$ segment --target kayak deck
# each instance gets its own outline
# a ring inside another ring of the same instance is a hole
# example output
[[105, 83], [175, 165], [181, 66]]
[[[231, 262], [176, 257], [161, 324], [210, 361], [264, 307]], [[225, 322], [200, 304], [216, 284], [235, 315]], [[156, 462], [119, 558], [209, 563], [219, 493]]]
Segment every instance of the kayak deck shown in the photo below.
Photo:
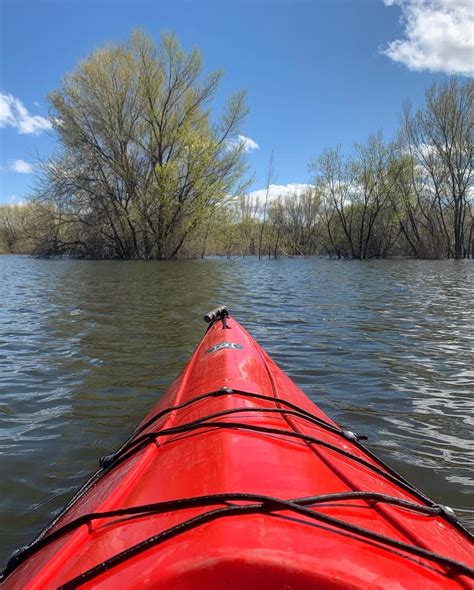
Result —
[[446, 508], [435, 505], [366, 450], [354, 434], [341, 429], [296, 387], [238, 322], [226, 315], [215, 318], [185, 369], [127, 442], [115, 453], [103, 459], [101, 467], [67, 508], [25, 553], [12, 561], [3, 584], [7, 588], [154, 588], [158, 589], [245, 588], [340, 588], [473, 588], [474, 551], [471, 537]]

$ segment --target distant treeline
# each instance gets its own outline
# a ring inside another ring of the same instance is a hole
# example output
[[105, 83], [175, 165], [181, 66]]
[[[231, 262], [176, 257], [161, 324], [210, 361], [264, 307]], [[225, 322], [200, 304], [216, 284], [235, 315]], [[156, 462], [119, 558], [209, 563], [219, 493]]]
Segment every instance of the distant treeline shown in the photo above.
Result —
[[174, 36], [164, 36], [159, 47], [139, 31], [126, 43], [97, 50], [64, 79], [61, 89], [50, 95], [52, 121], [60, 148], [51, 158], [38, 164], [41, 170], [35, 192], [25, 205], [0, 206], [0, 246], [4, 252], [22, 252], [44, 257], [59, 256], [129, 259], [165, 259], [181, 257], [202, 257], [209, 254], [270, 256], [325, 255], [330, 257], [360, 259], [408, 256], [419, 258], [470, 258], [474, 256], [473, 130], [472, 113], [473, 83], [452, 78], [428, 88], [423, 106], [415, 110], [408, 104], [403, 106], [399, 134], [390, 142], [377, 132], [346, 155], [337, 147], [325, 150], [309, 164], [310, 178], [306, 192], [264, 198], [260, 203], [246, 194], [246, 146], [240, 130], [247, 112], [244, 92], [233, 95], [220, 117], [212, 117], [211, 101], [221, 80], [219, 72], [202, 77], [202, 56], [197, 50], [185, 55]]

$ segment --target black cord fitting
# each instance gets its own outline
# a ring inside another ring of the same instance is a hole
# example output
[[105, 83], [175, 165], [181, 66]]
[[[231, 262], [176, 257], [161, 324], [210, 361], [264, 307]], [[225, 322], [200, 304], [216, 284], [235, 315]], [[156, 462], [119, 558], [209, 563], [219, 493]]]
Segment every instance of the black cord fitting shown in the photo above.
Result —
[[212, 310], [206, 314], [204, 316], [204, 321], [207, 323], [211, 323], [216, 320], [229, 315], [229, 313], [226, 306], [222, 305]]
[[102, 469], [106, 469], [107, 468], [114, 462], [116, 458], [116, 454], [112, 452], [112, 454], [102, 456], [99, 460], [99, 465]]
[[345, 438], [350, 441], [355, 442], [359, 441], [359, 436], [353, 432], [348, 430], [342, 430], [342, 434], [344, 437]]
[[445, 505], [437, 504], [434, 507], [438, 508], [441, 514], [443, 515], [445, 519], [452, 523], [457, 523], [458, 520], [456, 515], [454, 511], [451, 507]]
[[218, 391], [218, 393], [223, 394], [231, 394], [233, 393], [233, 389], [226, 387], [221, 387]]

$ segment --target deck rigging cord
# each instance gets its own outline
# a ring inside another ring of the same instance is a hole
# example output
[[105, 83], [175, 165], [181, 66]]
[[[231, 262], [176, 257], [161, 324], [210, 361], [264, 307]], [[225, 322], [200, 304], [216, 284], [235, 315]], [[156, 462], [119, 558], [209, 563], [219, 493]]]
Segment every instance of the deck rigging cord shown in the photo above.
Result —
[[[462, 563], [433, 552], [386, 536], [313, 510], [308, 508], [305, 504], [310, 504], [312, 499], [308, 498], [300, 500], [282, 500], [277, 498], [247, 494], [236, 498], [231, 494], [227, 495], [227, 501], [234, 499], [251, 501], [257, 499], [256, 503], [244, 505], [232, 505], [208, 511], [187, 520], [146, 539], [132, 546], [82, 573], [59, 587], [59, 590], [73, 590], [103, 573], [131, 558], [167, 540], [203, 524], [227, 516], [239, 514], [246, 514], [263, 513], [270, 516], [278, 516], [275, 512], [288, 510], [360, 536], [364, 540], [374, 541], [384, 548], [392, 548], [433, 562], [450, 570], [451, 574], [465, 575], [474, 578], [474, 569]], [[221, 502], [226, 501], [221, 496]], [[305, 520], [300, 523], [307, 524]]]
[[[257, 494], [241, 493], [222, 493], [174, 500], [86, 514], [82, 515], [59, 528], [18, 554], [12, 557], [3, 573], [0, 580], [5, 578], [23, 562], [46, 546], [85, 525], [90, 525], [94, 520], [115, 518], [127, 516], [150, 516], [178, 510], [240, 501], [280, 502], [280, 499]], [[425, 506], [396, 497], [374, 492], [364, 491], [355, 492], [344, 492], [305, 497], [285, 501], [300, 506], [312, 506], [320, 504], [330, 505], [335, 502], [362, 500], [368, 503], [383, 503], [387, 504], [428, 516], [440, 516], [446, 507], [440, 505], [430, 506]]]
[[[114, 455], [121, 453], [126, 446], [130, 444], [138, 434], [148, 427], [158, 419], [174, 411], [177, 411], [199, 401], [212, 397], [216, 397], [234, 394], [272, 402], [273, 403], [277, 402], [311, 417], [315, 419], [321, 426], [326, 425], [328, 429], [338, 431], [337, 427], [313, 415], [309, 412], [286, 400], [278, 398], [278, 400], [273, 396], [240, 390], [234, 390], [224, 387], [217, 390], [199, 395], [178, 405], [172, 406], [163, 410], [151, 418], [134, 431], [130, 436], [117, 450]], [[67, 503], [61, 512], [52, 519], [30, 544], [34, 544], [47, 534], [48, 532], [69, 509], [100, 479], [109, 472], [105, 467], [100, 466], [98, 470], [91, 475]], [[376, 456], [371, 455], [372, 458], [390, 471], [389, 467], [384, 465]], [[352, 442], [363, 448], [356, 440]], [[424, 500], [429, 502], [429, 498], [423, 498]], [[366, 452], [371, 453], [367, 449]], [[360, 439], [365, 438], [361, 436]]]
[[[431, 505], [433, 502], [393, 470], [376, 458], [377, 462], [381, 467], [332, 444], [318, 438], [298, 432], [249, 424], [242, 422], [213, 421], [215, 418], [230, 415], [241, 412], [253, 411], [267, 413], [277, 412], [283, 415], [294, 415], [312, 421], [311, 418], [316, 418], [318, 427], [320, 419], [306, 412], [302, 414], [291, 410], [267, 408], [245, 408], [233, 408], [205, 416], [193, 421], [174, 427], [146, 433], [126, 443], [115, 453], [101, 458], [100, 465], [106, 470], [110, 470], [132, 457], [137, 452], [161, 437], [176, 435], [202, 428], [242, 429], [266, 434], [283, 436], [304, 441], [310, 444], [320, 445], [356, 462], [386, 479]], [[346, 440], [354, 444], [361, 438], [350, 432], [335, 428], [332, 432], [341, 436]], [[467, 532], [459, 523], [451, 509], [446, 509], [445, 517], [453, 523], [460, 526], [463, 532]], [[280, 398], [274, 398], [270, 398], [279, 402]], [[358, 445], [365, 451], [365, 447]]]
[[[451, 509], [433, 502], [360, 444], [360, 437], [349, 431], [343, 430], [284, 399], [266, 395], [223, 388], [216, 391], [202, 394], [180, 404], [166, 408], [141, 425], [116, 452], [101, 459], [100, 468], [81, 488], [58, 516], [29, 545], [13, 554], [0, 577], [0, 581], [8, 576], [31, 555], [63, 535], [84, 524], [100, 518], [148, 513], [155, 514], [160, 511], [173, 510], [202, 502], [241, 500], [259, 498], [262, 503], [260, 507], [264, 512], [270, 501], [275, 504], [288, 506], [290, 510], [307, 505], [338, 500], [361, 499], [376, 502], [381, 502], [417, 511], [421, 514], [444, 517], [470, 538], [470, 534], [459, 522]], [[242, 429], [270, 435], [284, 436], [323, 446], [364, 466], [426, 502], [425, 506], [394, 497], [367, 491], [330, 494], [289, 501], [250, 494], [224, 494], [186, 499], [84, 515], [48, 534], [51, 529], [72, 505], [81, 497], [103, 476], [160, 437], [177, 435], [203, 428]], [[254, 412], [273, 413], [298, 417], [341, 437], [368, 453], [381, 467], [318, 438], [298, 432], [237, 422], [215, 421], [216, 418], [243, 412]], [[217, 412], [178, 426], [141, 434], [165, 415], [207, 398], [233, 394], [278, 403], [289, 408], [240, 407]], [[379, 542], [391, 544], [396, 543], [410, 553], [419, 551], [418, 555], [457, 568], [474, 575], [474, 571], [467, 566], [421, 548], [394, 540], [332, 517], [310, 511], [313, 518], [330, 519], [332, 524], [366, 536], [366, 532], [376, 536]], [[153, 537], [161, 539], [156, 542], [148, 540], [152, 545], [165, 540], [166, 534], [173, 535], [182, 532], [180, 526], [192, 521], [194, 527], [206, 521], [208, 514], [210, 521], [236, 511], [232, 507], [214, 510], [184, 522]], [[68, 586], [73, 580], [63, 588], [77, 588], [77, 585]], [[133, 547], [118, 555], [127, 555]], [[92, 567], [85, 575], [97, 569]], [[116, 556], [103, 563], [112, 562]], [[258, 511], [255, 505], [252, 511]]]

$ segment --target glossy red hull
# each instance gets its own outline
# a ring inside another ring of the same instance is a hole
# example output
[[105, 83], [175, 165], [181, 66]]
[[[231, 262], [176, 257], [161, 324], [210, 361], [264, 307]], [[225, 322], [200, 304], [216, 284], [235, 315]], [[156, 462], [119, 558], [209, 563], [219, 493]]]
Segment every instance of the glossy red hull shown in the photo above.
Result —
[[[12, 562], [1, 587], [28, 589], [69, 588], [191, 590], [212, 589], [406, 589], [473, 588], [474, 555], [472, 538], [452, 517], [399, 479], [312, 403], [233, 318], [228, 318], [228, 330], [221, 319], [213, 323], [183, 371], [122, 450], [104, 461], [104, 467], [28, 551]], [[181, 499], [189, 502], [181, 505], [156, 504]], [[300, 498], [344, 494], [305, 502]], [[224, 497], [188, 501], [218, 494]], [[147, 504], [147, 509], [127, 510]]]

